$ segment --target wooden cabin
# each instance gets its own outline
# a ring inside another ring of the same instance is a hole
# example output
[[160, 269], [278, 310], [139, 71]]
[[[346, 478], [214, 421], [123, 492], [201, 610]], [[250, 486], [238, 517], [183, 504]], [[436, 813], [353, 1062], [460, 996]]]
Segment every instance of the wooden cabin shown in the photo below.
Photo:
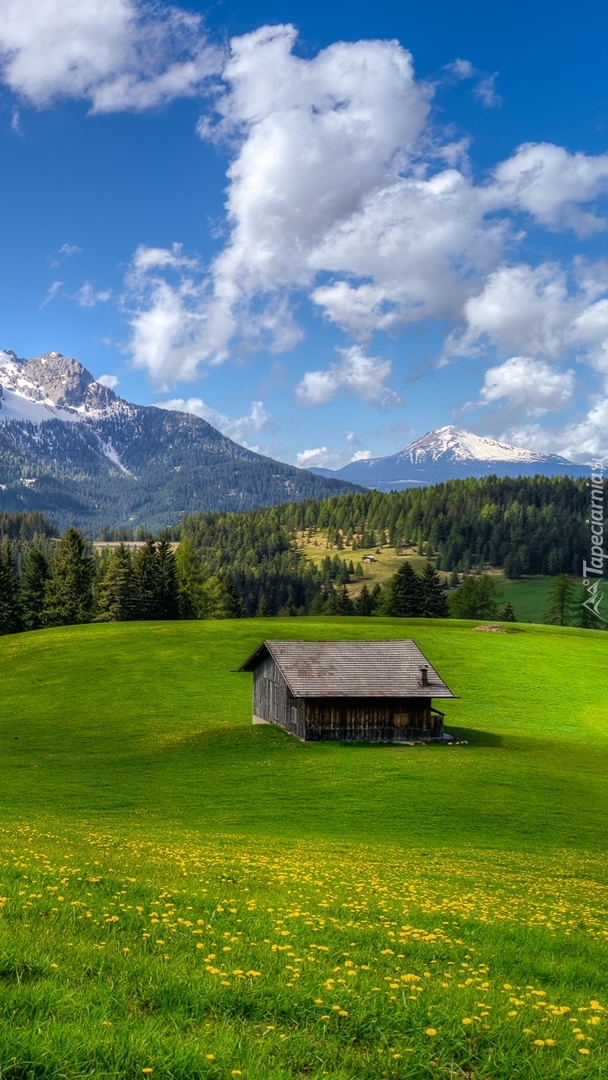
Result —
[[383, 742], [424, 742], [443, 739], [444, 713], [433, 707], [432, 700], [455, 697], [416, 644], [410, 640], [382, 641], [282, 641], [268, 640], [263, 642], [239, 668], [239, 672], [253, 672], [253, 724], [274, 723], [303, 741], [325, 740]]

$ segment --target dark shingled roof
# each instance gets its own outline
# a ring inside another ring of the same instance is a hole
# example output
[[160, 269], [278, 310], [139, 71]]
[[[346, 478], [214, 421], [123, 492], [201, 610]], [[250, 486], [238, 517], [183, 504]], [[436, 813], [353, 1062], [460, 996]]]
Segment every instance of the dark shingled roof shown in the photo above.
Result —
[[[294, 697], [397, 697], [450, 698], [454, 696], [416, 644], [410, 640], [376, 641], [284, 641], [268, 640], [263, 642], [238, 670], [242, 672], [253, 671], [268, 655], [272, 656], [280, 669]], [[428, 668], [428, 687], [422, 684], [421, 666]]]

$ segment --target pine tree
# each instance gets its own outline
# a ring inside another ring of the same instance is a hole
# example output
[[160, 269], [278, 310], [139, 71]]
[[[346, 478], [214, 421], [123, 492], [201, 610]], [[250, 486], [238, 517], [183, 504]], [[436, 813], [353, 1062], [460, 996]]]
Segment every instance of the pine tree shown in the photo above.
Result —
[[354, 611], [356, 615], [363, 616], [371, 616], [374, 612], [376, 604], [367, 584], [364, 584], [359, 594], [354, 601]]
[[157, 542], [158, 584], [158, 610], [160, 619], [179, 619], [179, 603], [178, 582], [176, 560], [170, 542], [164, 538]]
[[12, 553], [9, 540], [5, 540], [0, 547], [0, 635], [17, 632], [21, 628], [20, 624], [18, 596], [18, 584], [14, 572]]
[[46, 583], [49, 578], [49, 570], [47, 562], [43, 554], [36, 548], [31, 548], [25, 557], [19, 581], [19, 604], [21, 619], [24, 629], [29, 630], [39, 629], [43, 624], [43, 614]]
[[97, 604], [101, 615], [110, 621], [128, 621], [137, 617], [137, 598], [135, 577], [132, 558], [129, 549], [122, 543], [112, 551], [99, 584]]
[[261, 618], [269, 617], [270, 613], [268, 607], [265, 595], [263, 593], [259, 600], [254, 617]]
[[507, 601], [504, 608], [500, 614], [499, 617], [501, 621], [513, 622], [517, 621], [513, 607], [510, 601]]
[[346, 616], [354, 614], [354, 605], [347, 591], [346, 585], [342, 585], [337, 591], [336, 596], [336, 614]]
[[143, 547], [138, 549], [134, 562], [134, 577], [136, 600], [136, 617], [143, 620], [152, 620], [160, 618], [159, 605], [160, 584], [156, 542], [152, 536], [148, 536]]
[[297, 613], [293, 597], [291, 594], [288, 597], [287, 601], [280, 610], [279, 615], [283, 617], [295, 617]]
[[478, 584], [478, 618], [487, 619], [492, 619], [497, 617], [499, 597], [496, 587], [495, 579], [489, 575], [482, 575], [475, 579]]
[[[245, 606], [243, 600], [237, 593], [232, 575], [228, 574], [222, 577], [225, 593], [225, 609], [223, 618], [240, 618], [245, 617], [246, 613]], [[293, 605], [293, 597], [290, 595], [291, 604]], [[295, 606], [293, 613], [295, 613]]]
[[548, 624], [564, 626], [574, 624], [576, 620], [576, 588], [572, 579], [566, 574], [558, 574], [553, 578], [547, 598], [548, 602], [543, 621]]
[[195, 619], [199, 617], [200, 597], [201, 587], [204, 580], [204, 573], [188, 537], [184, 537], [179, 545], [175, 554], [176, 569], [177, 573], [179, 614], [181, 619]]
[[389, 616], [396, 617], [417, 617], [421, 615], [423, 602], [421, 578], [414, 571], [409, 561], [404, 561], [398, 571], [389, 581], [387, 585], [387, 593], [384, 608], [384, 613]]
[[43, 613], [43, 623], [48, 626], [69, 625], [89, 622], [93, 603], [92, 584], [94, 576], [94, 561], [88, 550], [82, 535], [75, 528], [70, 527], [59, 542], [56, 554], [52, 561], [51, 568], [52, 575], [45, 585], [45, 599]]
[[454, 618], [461, 619], [491, 619], [497, 617], [499, 598], [494, 580], [491, 576], [487, 575], [477, 576], [467, 576], [460, 587], [451, 594], [448, 601], [450, 615]]
[[426, 562], [423, 568], [421, 576], [422, 607], [421, 614], [427, 618], [444, 618], [448, 616], [448, 606], [442, 580], [431, 562]]

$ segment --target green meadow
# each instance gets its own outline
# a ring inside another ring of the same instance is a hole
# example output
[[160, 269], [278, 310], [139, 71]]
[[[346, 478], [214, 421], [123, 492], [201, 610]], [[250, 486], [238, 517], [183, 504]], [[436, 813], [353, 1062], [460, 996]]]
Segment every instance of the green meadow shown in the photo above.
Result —
[[[608, 671], [605, 633], [522, 624], [510, 633], [478, 632], [473, 622], [326, 618], [103, 624], [48, 630], [0, 638], [0, 1078], [143, 1077], [155, 1080], [331, 1078], [335, 1080], [432, 1077], [495, 1080], [608, 1075]], [[300, 743], [273, 726], [251, 726], [251, 677], [233, 671], [263, 638], [388, 638], [413, 637], [459, 698], [445, 703], [447, 728], [467, 745], [404, 747]]]

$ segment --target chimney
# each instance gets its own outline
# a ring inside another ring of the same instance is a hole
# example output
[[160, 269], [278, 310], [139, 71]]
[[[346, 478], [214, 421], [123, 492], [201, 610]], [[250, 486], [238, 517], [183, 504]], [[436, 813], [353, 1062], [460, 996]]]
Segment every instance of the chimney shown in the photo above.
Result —
[[422, 687], [429, 687], [428, 674], [428, 668], [425, 664], [424, 666], [420, 666], [420, 673], [421, 677], [420, 679], [420, 683]]

